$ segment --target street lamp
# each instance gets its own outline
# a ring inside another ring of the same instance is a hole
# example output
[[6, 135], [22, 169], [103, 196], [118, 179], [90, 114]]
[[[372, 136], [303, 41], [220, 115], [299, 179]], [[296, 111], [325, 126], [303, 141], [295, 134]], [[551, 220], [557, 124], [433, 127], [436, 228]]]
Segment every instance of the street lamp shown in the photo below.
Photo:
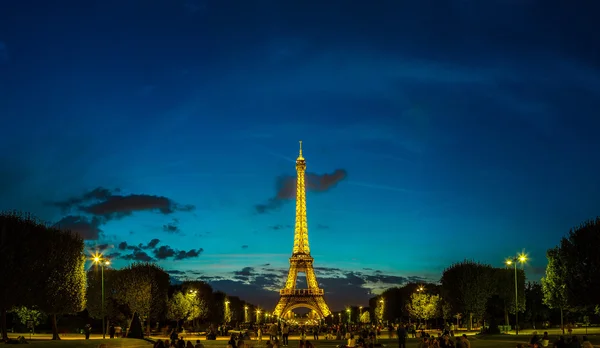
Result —
[[262, 310], [258, 309], [256, 311], [256, 317], [257, 323], [260, 323], [260, 315], [261, 311]]
[[341, 323], [341, 317], [342, 313], [340, 311], [338, 314], [338, 323], [342, 324]]
[[346, 311], [348, 314], [348, 323], [352, 322], [351, 321], [351, 309], [349, 308], [347, 308]]
[[418, 287], [416, 291], [419, 292], [421, 292], [425, 290], [425, 289], [422, 285]]
[[102, 311], [101, 309], [102, 317], [102, 331], [103, 339], [105, 339], [106, 329], [105, 307], [104, 302], [105, 302], [104, 287], [104, 267], [110, 265], [110, 260], [103, 258], [103, 255], [100, 253], [95, 253], [92, 259], [94, 264], [101, 266], [101, 297], [102, 295], [101, 301]]
[[246, 323], [249, 322], [248, 313], [248, 309], [250, 308], [246, 305], [245, 304], [244, 309], [245, 312], [244, 319]]
[[230, 302], [227, 298], [224, 303], [225, 303], [225, 312], [224, 314], [225, 318], [225, 322], [228, 323], [229, 321], [229, 304]]
[[512, 258], [508, 258], [505, 262], [508, 266], [514, 265], [514, 273], [515, 295], [515, 332], [517, 336], [519, 334], [518, 323], [518, 294], [517, 271], [517, 263], [524, 264], [527, 260], [527, 255], [524, 253], [522, 253]]

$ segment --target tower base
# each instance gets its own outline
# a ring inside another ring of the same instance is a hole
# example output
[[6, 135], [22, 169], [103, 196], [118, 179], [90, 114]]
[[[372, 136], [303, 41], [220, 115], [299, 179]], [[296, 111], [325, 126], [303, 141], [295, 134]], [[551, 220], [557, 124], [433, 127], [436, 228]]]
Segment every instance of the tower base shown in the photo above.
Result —
[[282, 294], [276, 306], [273, 314], [281, 318], [286, 318], [289, 312], [297, 308], [307, 308], [315, 311], [315, 312], [320, 318], [324, 318], [330, 315], [331, 313], [324, 299], [323, 295], [305, 294], [301, 294], [302, 290], [296, 290], [300, 294]]

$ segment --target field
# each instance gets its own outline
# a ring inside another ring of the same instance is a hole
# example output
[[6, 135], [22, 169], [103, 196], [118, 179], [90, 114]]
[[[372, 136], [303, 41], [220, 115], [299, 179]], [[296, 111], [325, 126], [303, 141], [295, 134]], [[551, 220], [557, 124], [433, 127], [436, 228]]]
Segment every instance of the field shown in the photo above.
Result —
[[[128, 339], [108, 339], [104, 340], [98, 335], [93, 335], [90, 340], [83, 340], [81, 335], [68, 335], [62, 336], [62, 341], [51, 341], [49, 335], [35, 335], [31, 341], [28, 335], [24, 335], [30, 344], [35, 346], [56, 347], [97, 347], [104, 342], [108, 348], [128, 347], [132, 348], [141, 347], [151, 347], [152, 343], [144, 340]], [[530, 337], [530, 333], [528, 332], [518, 336], [514, 335], [488, 335], [484, 336], [476, 335], [470, 335], [469, 338], [472, 348], [513, 348], [519, 343], [527, 343]], [[219, 340], [208, 341], [201, 338], [202, 343], [208, 348], [225, 348], [227, 341], [226, 337], [220, 337]], [[346, 342], [334, 340], [322, 340], [316, 341], [310, 340], [319, 348], [333, 348]], [[381, 343], [386, 347], [397, 347], [397, 340], [393, 339], [380, 339]], [[600, 335], [588, 335], [589, 339], [596, 347], [600, 347]], [[258, 342], [254, 340], [248, 342], [252, 348], [264, 348], [266, 341]], [[407, 347], [412, 348], [416, 348], [418, 343], [419, 339], [408, 338]], [[298, 338], [291, 337], [289, 347], [298, 347]], [[190, 336], [185, 338], [190, 340], [194, 343], [198, 337]], [[22, 334], [10, 334], [11, 339], [17, 336]], [[152, 337], [151, 340], [158, 339], [158, 337]], [[580, 340], [582, 335], [578, 333]], [[555, 339], [556, 335], [550, 338]], [[160, 337], [161, 340], [167, 337]]]

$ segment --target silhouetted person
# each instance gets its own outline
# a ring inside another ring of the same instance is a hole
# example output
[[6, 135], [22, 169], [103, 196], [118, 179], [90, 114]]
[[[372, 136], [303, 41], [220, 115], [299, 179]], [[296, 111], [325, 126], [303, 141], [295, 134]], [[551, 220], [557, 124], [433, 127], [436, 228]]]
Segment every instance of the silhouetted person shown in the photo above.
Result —
[[111, 326], [109, 328], [109, 333], [110, 339], [113, 339], [115, 336], [116, 330], [114, 325], [112, 323]]
[[84, 328], [85, 340], [89, 339], [91, 332], [91, 326], [90, 324], [86, 324]]
[[397, 331], [397, 335], [399, 343], [399, 348], [406, 348], [407, 331], [406, 330], [404, 326], [405, 325], [400, 324], [398, 327]]

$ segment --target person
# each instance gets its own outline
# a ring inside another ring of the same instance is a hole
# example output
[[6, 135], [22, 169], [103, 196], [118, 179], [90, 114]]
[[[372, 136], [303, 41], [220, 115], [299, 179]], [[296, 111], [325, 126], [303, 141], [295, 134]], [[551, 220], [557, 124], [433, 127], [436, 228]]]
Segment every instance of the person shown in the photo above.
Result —
[[549, 345], [549, 339], [548, 332], [544, 332], [543, 335], [543, 336], [540, 342], [542, 347], [548, 347]]
[[194, 347], [191, 341], [187, 341], [186, 346], [186, 348], [194, 348]]
[[463, 334], [462, 337], [462, 341], [464, 345], [465, 348], [471, 348], [470, 341], [468, 339], [466, 334]]
[[196, 344], [195, 344], [194, 348], [204, 348], [204, 347], [200, 340], [196, 340]]
[[282, 330], [282, 345], [285, 347], [287, 347], [289, 343], [289, 328], [286, 323], [285, 325], [284, 323]]
[[532, 346], [539, 341], [538, 333], [537, 331], [533, 331], [532, 336], [529, 343], [530, 345], [531, 346]]
[[348, 339], [346, 347], [355, 347], [356, 345], [356, 341], [353, 334], [350, 334], [350, 338]]
[[397, 331], [397, 335], [399, 343], [399, 348], [406, 348], [407, 331], [406, 330], [405, 326], [402, 324], [401, 323], [398, 327]]
[[109, 333], [110, 339], [113, 339], [115, 336], [116, 330], [114, 324], [111, 324], [109, 328]]
[[589, 340], [588, 340], [587, 336], [583, 336], [582, 347], [585, 348], [593, 348], [593, 346]]
[[86, 324], [84, 328], [85, 339], [88, 340], [90, 336], [91, 332], [91, 326], [90, 324]]

